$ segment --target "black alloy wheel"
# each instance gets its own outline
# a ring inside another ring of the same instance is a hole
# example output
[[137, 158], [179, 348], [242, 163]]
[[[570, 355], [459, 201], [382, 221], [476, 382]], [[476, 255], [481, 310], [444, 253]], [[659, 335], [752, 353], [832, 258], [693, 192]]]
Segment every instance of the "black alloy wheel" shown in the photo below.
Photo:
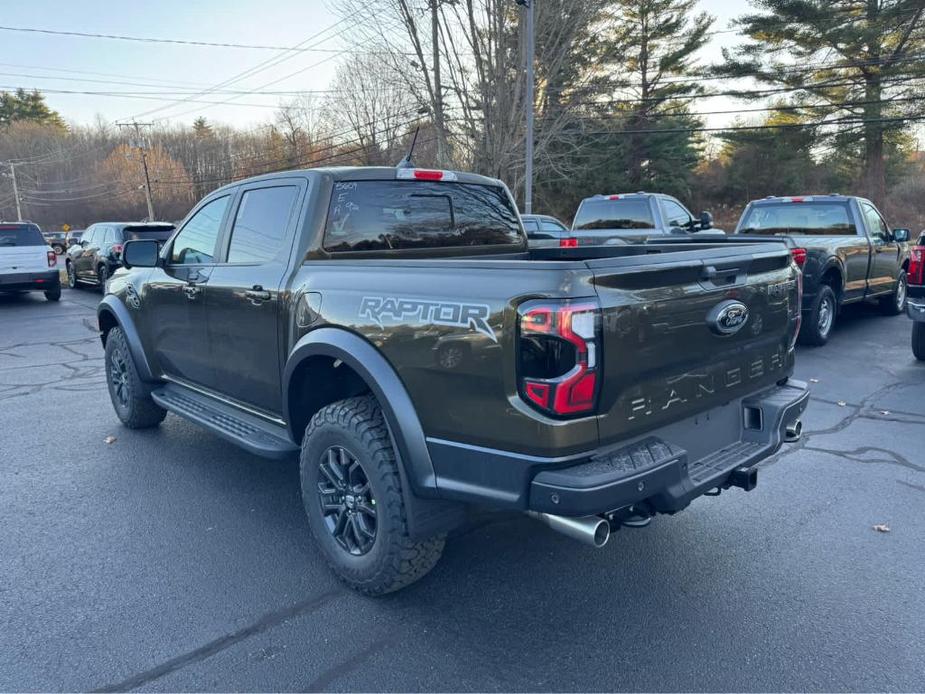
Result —
[[377, 532], [377, 514], [376, 503], [366, 474], [357, 458], [342, 446], [332, 446], [323, 453], [319, 462], [320, 473], [317, 491], [326, 528], [341, 547], [351, 555], [360, 556], [369, 552], [375, 543]]

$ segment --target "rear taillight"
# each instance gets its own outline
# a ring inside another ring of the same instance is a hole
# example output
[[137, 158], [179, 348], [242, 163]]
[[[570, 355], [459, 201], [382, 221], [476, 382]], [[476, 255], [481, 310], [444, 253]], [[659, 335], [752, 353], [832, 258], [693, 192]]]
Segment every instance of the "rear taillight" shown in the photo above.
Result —
[[909, 284], [913, 284], [918, 285], [925, 284], [925, 246], [916, 246], [911, 249], [911, 256], [907, 275]]
[[798, 267], [802, 268], [805, 264], [807, 256], [807, 252], [805, 248], [791, 248], [791, 255], [794, 261]]
[[123, 249], [123, 244], [113, 244], [112, 249], [112, 253], [115, 255], [119, 255], [122, 253]]
[[47, 251], [47, 261], [48, 267], [56, 267], [57, 263], [57, 254], [53, 251]]
[[573, 237], [565, 237], [559, 239], [559, 248], [574, 248], [578, 247], [578, 239]]
[[590, 413], [595, 410], [600, 375], [600, 309], [597, 303], [588, 301], [572, 302], [533, 301], [523, 304], [519, 309], [519, 356], [518, 371], [519, 393], [524, 400], [543, 413], [559, 416], [572, 416]]

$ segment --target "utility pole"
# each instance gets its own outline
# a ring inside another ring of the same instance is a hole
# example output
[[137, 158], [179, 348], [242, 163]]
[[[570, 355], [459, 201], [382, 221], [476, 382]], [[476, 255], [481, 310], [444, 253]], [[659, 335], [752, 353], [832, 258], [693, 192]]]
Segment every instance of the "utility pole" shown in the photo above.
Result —
[[533, 175], [534, 143], [534, 29], [534, 7], [536, 0], [516, 0], [517, 4], [524, 6], [526, 14], [526, 49], [525, 53], [526, 67], [525, 112], [526, 125], [525, 142], [525, 177], [524, 200], [524, 214], [532, 214]]
[[140, 151], [145, 181], [144, 187], [148, 213], [148, 221], [154, 221], [155, 217], [151, 189], [149, 173], [146, 157], [146, 146], [145, 141], [141, 133], [141, 126], [147, 126], [153, 125], [150, 123], [139, 123], [134, 121], [130, 124], [126, 123], [122, 123], [116, 124], [120, 127], [133, 127], [136, 137], [136, 145]]
[[11, 162], [9, 165], [16, 208], [17, 216], [17, 221], [22, 221], [22, 216], [21, 203], [19, 194], [15, 168], [17, 165]]
[[440, 0], [430, 0], [434, 82], [434, 118], [437, 131], [437, 152], [438, 166], [442, 167], [447, 165], [447, 160], [443, 95], [441, 79], [439, 36], [439, 11]]

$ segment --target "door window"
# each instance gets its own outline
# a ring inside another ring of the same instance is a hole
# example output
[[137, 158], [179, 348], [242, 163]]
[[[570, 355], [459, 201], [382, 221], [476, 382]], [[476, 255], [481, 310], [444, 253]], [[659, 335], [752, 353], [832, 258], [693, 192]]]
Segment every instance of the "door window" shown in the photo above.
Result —
[[872, 239], [879, 240], [885, 243], [889, 241], [890, 237], [888, 227], [876, 209], [871, 205], [867, 203], [862, 203], [862, 210], [864, 214], [867, 228]]
[[668, 228], [679, 227], [689, 228], [692, 222], [692, 218], [689, 212], [680, 204], [672, 200], [662, 200], [662, 206]]
[[225, 195], [209, 202], [197, 211], [189, 220], [177, 236], [172, 246], [170, 262], [174, 265], [209, 264], [213, 262], [216, 244], [224, 215], [229, 202], [229, 196]]
[[243, 194], [234, 222], [228, 254], [228, 263], [264, 263], [273, 259], [282, 245], [297, 198], [299, 190], [298, 186], [280, 186], [248, 190]]
[[527, 219], [529, 220], [522, 220], [523, 226], [528, 236], [528, 237], [532, 238], [536, 237], [539, 227], [536, 221]]

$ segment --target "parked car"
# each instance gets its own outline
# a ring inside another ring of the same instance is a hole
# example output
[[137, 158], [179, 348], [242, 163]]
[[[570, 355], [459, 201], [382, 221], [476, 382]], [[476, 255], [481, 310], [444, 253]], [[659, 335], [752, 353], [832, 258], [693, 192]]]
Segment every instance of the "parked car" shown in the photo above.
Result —
[[0, 222], [0, 292], [42, 291], [48, 301], [59, 301], [61, 294], [60, 280], [57, 264], [57, 254], [47, 243], [39, 227], [32, 222]]
[[54, 250], [57, 255], [63, 255], [67, 246], [66, 240], [67, 234], [63, 231], [55, 231], [53, 232], [44, 232], [43, 235], [46, 242]]
[[841, 307], [854, 302], [877, 300], [884, 314], [897, 315], [904, 311], [907, 295], [907, 276], [910, 255], [908, 246], [909, 232], [906, 228], [891, 230], [874, 204], [863, 198], [839, 195], [772, 197], [748, 203], [734, 233], [751, 236], [768, 236], [788, 239], [798, 262], [803, 268], [803, 302], [804, 318], [799, 341], [811, 345], [822, 345], [827, 342]]
[[528, 239], [529, 248], [559, 247], [561, 239], [568, 236], [569, 232], [567, 225], [552, 216], [528, 214], [530, 215], [521, 215], [521, 220]]
[[912, 350], [917, 360], [925, 361], [925, 231], [919, 238], [915, 246], [911, 249], [908, 273], [908, 294], [907, 309], [909, 317], [913, 320], [912, 333]]
[[809, 398], [806, 384], [791, 379], [800, 314], [799, 271], [785, 246], [729, 242], [530, 250], [510, 193], [500, 181], [472, 174], [407, 168], [343, 168], [269, 174], [224, 186], [203, 198], [164, 247], [151, 239], [125, 242], [122, 270], [113, 275], [97, 312], [109, 389], [116, 415], [129, 428], [156, 427], [171, 410], [262, 457], [300, 456], [302, 497], [313, 536], [325, 560], [349, 586], [371, 595], [397, 590], [426, 574], [439, 560], [447, 532], [462, 522], [467, 504], [523, 512], [594, 547], [605, 544], [612, 527], [678, 511], [706, 492], [755, 487], [758, 463], [801, 434], [800, 418]]
[[[713, 230], [713, 218], [709, 212], [702, 212], [698, 221], [675, 197], [657, 193], [638, 192], [609, 195], [596, 195], [581, 202], [575, 216], [569, 235], [559, 242], [562, 247], [572, 247], [590, 245], [617, 245], [629, 242], [642, 242], [663, 235], [686, 235]], [[723, 232], [716, 232], [718, 237]]]
[[121, 266], [121, 255], [124, 244], [130, 240], [149, 239], [162, 243], [168, 239], [175, 228], [172, 223], [147, 222], [143, 223], [97, 223], [90, 226], [82, 235], [79, 242], [67, 250], [66, 267], [69, 288], [75, 288], [80, 284], [88, 284], [97, 286], [102, 290], [114, 270]]

